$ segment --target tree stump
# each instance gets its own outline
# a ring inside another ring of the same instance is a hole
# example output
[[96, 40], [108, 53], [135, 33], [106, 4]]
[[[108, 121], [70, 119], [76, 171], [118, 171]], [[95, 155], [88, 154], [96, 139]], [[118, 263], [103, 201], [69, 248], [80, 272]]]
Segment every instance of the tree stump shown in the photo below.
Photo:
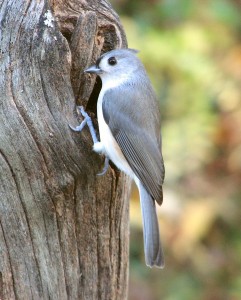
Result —
[[41, 0], [2, 0], [0, 7], [0, 206], [0, 299], [8, 300], [13, 299], [85, 299], [127, 299], [129, 236], [129, 204], [130, 180], [112, 166], [104, 176], [96, 176], [103, 166], [104, 158], [92, 151], [92, 141], [87, 128], [80, 133], [72, 132], [67, 124], [77, 125], [76, 105], [82, 105], [96, 119], [96, 104], [101, 82], [92, 77], [83, 73], [83, 69], [91, 64], [101, 53], [115, 48], [127, 46], [125, 35], [117, 15], [106, 1], [62, 0], [45, 1]]

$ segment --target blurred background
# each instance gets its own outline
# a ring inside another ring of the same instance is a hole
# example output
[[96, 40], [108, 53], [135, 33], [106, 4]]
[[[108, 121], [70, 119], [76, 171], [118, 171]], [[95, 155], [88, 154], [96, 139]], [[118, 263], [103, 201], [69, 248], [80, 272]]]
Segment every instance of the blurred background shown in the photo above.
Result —
[[128, 38], [129, 47], [141, 50], [139, 54], [151, 78], [160, 102], [162, 118], [163, 153], [166, 170], [166, 175], [164, 187], [164, 204], [157, 208], [165, 254], [166, 265], [163, 270], [146, 268], [144, 261], [141, 217], [138, 192], [134, 187], [131, 202], [131, 228], [129, 300], [187, 300], [191, 299], [214, 300], [241, 299], [241, 0], [207, 0], [203, 1], [181, 0], [111, 0], [112, 5], [120, 16]]

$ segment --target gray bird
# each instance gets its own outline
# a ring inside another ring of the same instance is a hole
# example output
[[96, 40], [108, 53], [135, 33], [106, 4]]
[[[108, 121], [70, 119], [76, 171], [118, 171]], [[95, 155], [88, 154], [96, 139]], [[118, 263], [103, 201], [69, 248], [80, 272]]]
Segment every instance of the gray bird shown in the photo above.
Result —
[[155, 205], [155, 201], [161, 206], [163, 198], [162, 186], [164, 178], [164, 165], [161, 150], [160, 121], [160, 112], [155, 93], [147, 74], [143, 65], [136, 55], [137, 51], [130, 49], [118, 49], [103, 54], [96, 62], [96, 64], [86, 69], [85, 72], [98, 74], [102, 81], [102, 88], [99, 95], [97, 105], [97, 110], [100, 138], [99, 143], [95, 138], [93, 148], [96, 152], [104, 154], [108, 158], [121, 170], [133, 178], [139, 190], [143, 222], [143, 227], [145, 258], [146, 264], [151, 267], [154, 266], [164, 268], [164, 258], [160, 238], [158, 222]]

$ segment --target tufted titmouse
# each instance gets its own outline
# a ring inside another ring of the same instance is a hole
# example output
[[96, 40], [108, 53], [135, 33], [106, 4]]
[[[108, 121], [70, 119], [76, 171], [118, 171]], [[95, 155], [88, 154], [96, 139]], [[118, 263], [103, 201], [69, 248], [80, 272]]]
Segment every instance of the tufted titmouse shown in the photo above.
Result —
[[[100, 138], [100, 142], [98, 142], [95, 136], [93, 149], [97, 152], [102, 153], [107, 157], [104, 170], [106, 170], [108, 165], [108, 158], [121, 170], [133, 178], [139, 190], [143, 222], [144, 244], [146, 265], [151, 266], [164, 267], [164, 259], [160, 239], [158, 221], [155, 206], [155, 199], [159, 205], [163, 201], [162, 187], [164, 176], [164, 167], [161, 149], [160, 124], [160, 114], [158, 105], [154, 91], [145, 70], [144, 66], [136, 56], [137, 51], [130, 49], [120, 49], [118, 50], [113, 50], [102, 55], [96, 62], [96, 64], [86, 69], [85, 73], [93, 73], [99, 75], [102, 81], [102, 88], [99, 95], [97, 105], [97, 110]], [[85, 123], [73, 129], [77, 131], [81, 131]], [[88, 115], [84, 122], [89, 122]], [[87, 114], [83, 110], [82, 114]]]

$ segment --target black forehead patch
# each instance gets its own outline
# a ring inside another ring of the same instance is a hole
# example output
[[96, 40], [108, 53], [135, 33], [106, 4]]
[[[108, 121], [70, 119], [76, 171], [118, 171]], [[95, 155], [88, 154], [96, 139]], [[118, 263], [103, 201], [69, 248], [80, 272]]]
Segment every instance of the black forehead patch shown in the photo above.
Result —
[[102, 56], [101, 56], [97, 59], [96, 64], [96, 65], [98, 68], [101, 60], [102, 60]]

